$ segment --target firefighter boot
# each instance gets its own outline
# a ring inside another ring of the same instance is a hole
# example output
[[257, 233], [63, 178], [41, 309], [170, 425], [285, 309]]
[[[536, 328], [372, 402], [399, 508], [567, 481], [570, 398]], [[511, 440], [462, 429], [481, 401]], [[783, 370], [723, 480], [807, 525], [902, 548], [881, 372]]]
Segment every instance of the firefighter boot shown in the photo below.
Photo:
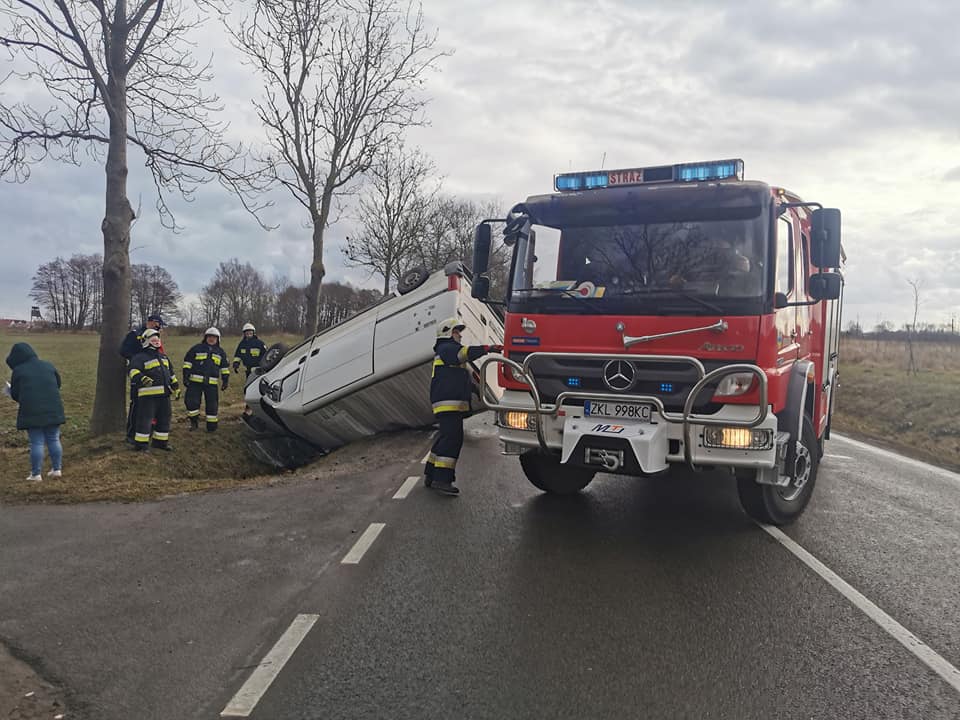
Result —
[[455, 496], [459, 495], [459, 488], [458, 488], [450, 482], [434, 480], [431, 484], [431, 488], [439, 493], [451, 496]]
[[195, 416], [189, 417], [190, 425], [190, 430], [193, 431], [197, 430], [199, 426], [199, 419]]

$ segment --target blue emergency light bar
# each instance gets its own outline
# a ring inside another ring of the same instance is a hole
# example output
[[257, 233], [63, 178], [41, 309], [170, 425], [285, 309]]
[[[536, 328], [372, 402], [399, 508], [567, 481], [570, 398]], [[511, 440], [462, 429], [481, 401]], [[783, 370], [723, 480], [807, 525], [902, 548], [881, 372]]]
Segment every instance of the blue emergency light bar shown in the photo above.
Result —
[[701, 182], [732, 179], [743, 180], [744, 174], [744, 164], [742, 159], [727, 160], [649, 167], [556, 174], [554, 184], [555, 190], [559, 192], [609, 188], [631, 185], [666, 183]]

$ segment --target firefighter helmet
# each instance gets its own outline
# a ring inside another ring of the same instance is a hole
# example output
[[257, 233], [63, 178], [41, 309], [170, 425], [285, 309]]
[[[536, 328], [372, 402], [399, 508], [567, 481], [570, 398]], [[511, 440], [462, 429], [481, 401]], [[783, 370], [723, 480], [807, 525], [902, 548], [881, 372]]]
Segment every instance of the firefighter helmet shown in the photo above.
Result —
[[221, 338], [221, 334], [219, 330], [215, 327], [209, 327], [204, 333], [204, 339], [208, 336], [215, 336], [218, 340]]
[[256, 328], [253, 324], [248, 322], [248, 323], [244, 324], [242, 328], [242, 332], [250, 331], [255, 333], [256, 332]]
[[143, 348], [149, 347], [149, 342], [150, 338], [155, 337], [159, 337], [159, 332], [154, 329], [146, 329], [141, 336], [141, 344]]
[[458, 330], [462, 331], [466, 326], [458, 317], [451, 317], [444, 320], [438, 325], [437, 332], [437, 338], [451, 338], [454, 330]]

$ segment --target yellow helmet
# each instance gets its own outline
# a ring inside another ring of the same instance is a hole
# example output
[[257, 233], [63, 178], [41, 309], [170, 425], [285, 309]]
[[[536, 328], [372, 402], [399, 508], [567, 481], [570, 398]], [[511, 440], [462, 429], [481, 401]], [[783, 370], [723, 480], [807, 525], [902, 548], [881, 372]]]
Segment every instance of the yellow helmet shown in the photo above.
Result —
[[437, 328], [437, 338], [451, 338], [454, 330], [458, 330], [462, 331], [466, 326], [458, 317], [451, 317], [442, 321]]

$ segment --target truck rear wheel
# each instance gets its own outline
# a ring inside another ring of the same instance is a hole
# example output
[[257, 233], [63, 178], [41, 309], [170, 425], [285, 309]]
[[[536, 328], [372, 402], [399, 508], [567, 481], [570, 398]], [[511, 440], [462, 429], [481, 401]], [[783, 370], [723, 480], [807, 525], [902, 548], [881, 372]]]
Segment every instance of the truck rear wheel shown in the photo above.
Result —
[[551, 494], [566, 495], [575, 493], [586, 487], [593, 479], [596, 471], [569, 465], [561, 464], [558, 456], [553, 454], [547, 454], [537, 451], [528, 451], [520, 456], [520, 464], [527, 478], [534, 486], [543, 491]]
[[803, 513], [813, 493], [819, 465], [819, 445], [811, 421], [805, 416], [802, 424], [801, 441], [798, 445], [796, 456], [796, 478], [788, 485], [783, 487], [756, 483], [754, 473], [737, 477], [739, 499], [744, 511], [751, 517], [760, 522], [775, 525], [786, 525], [792, 523]]

